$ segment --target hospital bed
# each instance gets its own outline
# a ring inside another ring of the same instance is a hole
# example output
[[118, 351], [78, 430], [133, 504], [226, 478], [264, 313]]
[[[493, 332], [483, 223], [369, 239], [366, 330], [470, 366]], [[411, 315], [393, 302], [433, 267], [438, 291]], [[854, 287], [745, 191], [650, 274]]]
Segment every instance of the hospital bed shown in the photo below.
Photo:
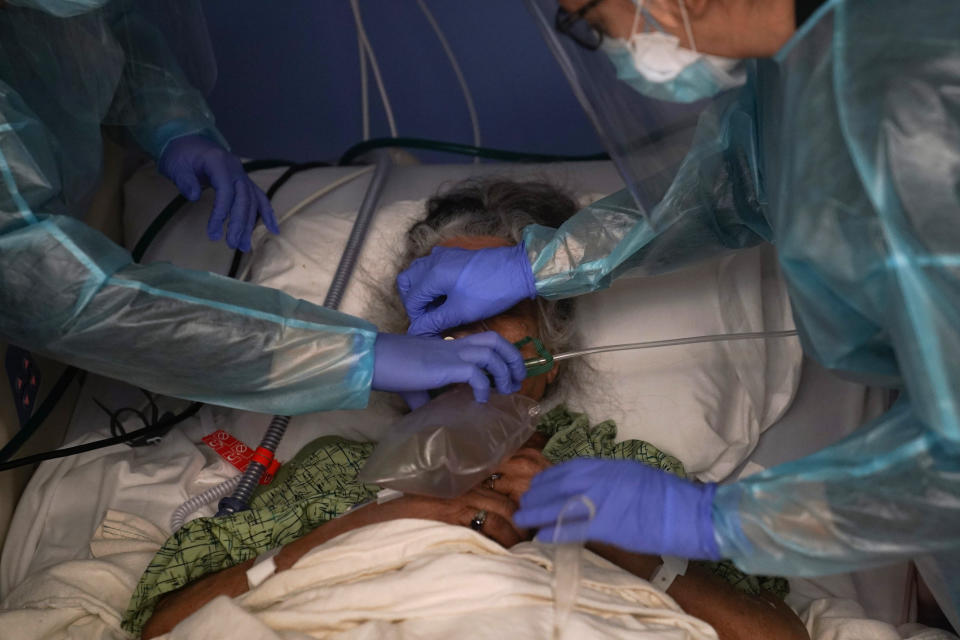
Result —
[[[641, 438], [682, 459], [689, 473], [703, 480], [728, 481], [819, 450], [883, 411], [889, 400], [884, 392], [840, 380], [803, 356], [797, 340], [791, 339], [709, 344], [593, 356], [578, 383], [563, 387], [560, 400], [597, 421], [616, 419], [620, 438]], [[27, 487], [11, 525], [0, 563], [0, 597], [5, 598], [35, 575], [111, 546], [111, 531], [130, 531], [148, 547], [168, 534], [170, 514], [182, 502], [238, 473], [200, 440], [219, 428], [255, 447], [271, 417], [207, 406], [154, 446], [133, 448], [123, 445], [43, 463]], [[788, 302], [771, 247], [760, 247], [656, 278], [619, 280], [611, 289], [578, 300], [577, 315], [579, 338], [584, 344], [605, 344], [740, 331], [769, 331], [792, 328]], [[255, 236], [254, 250], [240, 266], [243, 277], [321, 303], [373, 172], [365, 167], [322, 167], [295, 174], [276, 194], [273, 201], [284, 230], [280, 237]], [[443, 186], [478, 174], [547, 179], [574, 191], [585, 202], [621, 188], [619, 177], [611, 163], [419, 165], [397, 155], [377, 207], [377, 215], [340, 309], [348, 313], [367, 316], [381, 286], [390, 286], [399, 239], [429, 197]], [[914, 616], [914, 574], [907, 563], [883, 569], [816, 580], [793, 580], [790, 603], [803, 614], [814, 638], [913, 637], [911, 629], [893, 630]], [[222, 243], [207, 242], [205, 228], [212, 197], [208, 192], [199, 203], [187, 205], [152, 241], [143, 262], [166, 260], [185, 267], [226, 273], [234, 254]], [[376, 439], [398, 416], [395, 402], [376, 392], [364, 413], [338, 411], [294, 417], [277, 452], [282, 461], [318, 435], [334, 433], [357, 439]], [[63, 442], [86, 442], [110, 435], [105, 408], [144, 407], [143, 392], [117, 381], [88, 376]], [[127, 181], [122, 225], [125, 245], [131, 249], [164, 206], [177, 194], [172, 186], [147, 166]], [[255, 180], [265, 189], [283, 173], [283, 167], [256, 171]], [[155, 400], [159, 411], [175, 410], [183, 402], [163, 397]], [[154, 526], [133, 525], [121, 514], [135, 514]], [[197, 513], [212, 516], [212, 504]]]

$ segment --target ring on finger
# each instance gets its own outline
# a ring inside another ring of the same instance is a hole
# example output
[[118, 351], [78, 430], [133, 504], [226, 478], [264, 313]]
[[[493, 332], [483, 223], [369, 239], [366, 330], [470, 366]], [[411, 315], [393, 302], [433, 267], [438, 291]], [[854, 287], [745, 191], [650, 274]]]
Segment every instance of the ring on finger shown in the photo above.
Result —
[[484, 484], [487, 488], [493, 490], [495, 482], [503, 476], [499, 473], [493, 473], [485, 479]]
[[487, 518], [487, 511], [481, 508], [475, 515], [468, 526], [475, 531], [481, 531], [485, 522]]

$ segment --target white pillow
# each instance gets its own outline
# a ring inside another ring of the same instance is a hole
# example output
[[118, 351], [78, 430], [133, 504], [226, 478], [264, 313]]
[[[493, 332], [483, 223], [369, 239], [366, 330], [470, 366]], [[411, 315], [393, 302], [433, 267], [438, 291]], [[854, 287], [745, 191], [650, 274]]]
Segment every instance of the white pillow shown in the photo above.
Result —
[[[775, 422], [791, 402], [799, 379], [801, 351], [796, 338], [715, 343], [604, 354], [588, 358], [593, 370], [559, 399], [574, 410], [588, 413], [593, 420], [615, 419], [620, 439], [643, 438], [682, 460], [689, 472], [704, 480], [721, 480], [751, 453], [762, 431]], [[577, 311], [580, 342], [585, 345], [613, 344], [720, 333], [792, 328], [788, 303], [771, 246], [736, 253], [677, 273], [651, 278], [620, 279], [611, 289], [579, 298]], [[282, 236], [269, 238], [252, 259], [251, 280], [318, 304], [322, 302], [356, 213], [302, 213], [286, 222]], [[340, 309], [363, 317], [377, 297], [364, 273], [384, 283], [391, 279], [406, 228], [423, 214], [424, 201], [402, 201], [382, 206], [359, 259], [360, 276], [352, 278]], [[370, 407], [363, 415], [348, 410], [296, 417], [289, 431], [330, 432], [373, 440], [399, 416], [394, 405], [375, 394]]]
[[[578, 382], [563, 399], [571, 409], [587, 412], [594, 422], [612, 418], [618, 425], [618, 439], [635, 438], [645, 440], [680, 459], [688, 472], [705, 481], [719, 481], [733, 471], [756, 446], [760, 433], [777, 421], [792, 401], [800, 376], [802, 353], [796, 337], [698, 344], [599, 354], [584, 358], [592, 370], [580, 373]], [[611, 288], [578, 299], [577, 322], [583, 346], [616, 344], [726, 333], [793, 329], [788, 300], [772, 247], [768, 245], [733, 254], [670, 274], [645, 278], [620, 278]]]
[[[674, 347], [590, 356], [594, 370], [562, 399], [574, 410], [587, 412], [594, 421], [612, 418], [618, 422], [620, 438], [643, 438], [681, 459], [689, 471], [706, 480], [721, 480], [752, 452], [760, 433], [776, 421], [793, 399], [800, 373], [801, 351], [796, 338]], [[578, 298], [578, 320], [583, 345], [609, 344], [729, 332], [772, 330], [792, 327], [788, 302], [771, 246], [732, 255], [676, 273], [652, 278], [618, 280], [611, 289]], [[370, 177], [365, 176], [320, 199], [283, 224], [281, 237], [268, 236], [252, 256], [249, 279], [316, 303], [322, 303]], [[432, 195], [444, 180], [449, 184], [478, 171], [469, 165], [396, 167], [359, 260], [361, 270], [381, 282], [391, 277], [404, 232], [423, 212], [423, 200], [403, 199]], [[384, 394], [373, 393], [367, 411], [334, 411], [295, 417], [281, 447], [282, 458], [318, 435], [331, 434], [373, 440], [399, 416], [395, 404]], [[207, 192], [201, 202], [189, 204], [171, 227], [161, 234], [147, 258], [171, 259], [186, 266], [209, 268], [201, 259], [228, 266], [230, 255], [222, 243], [208, 243], [203, 233], [213, 196]], [[584, 163], [543, 167], [482, 167], [480, 172], [519, 177], [537, 176], [558, 179], [580, 192], [615, 190], [618, 177], [609, 163]], [[176, 191], [152, 172], [141, 172], [128, 184], [125, 222], [131, 242]], [[336, 167], [299, 174], [276, 195], [276, 210], [283, 213], [319, 187], [357, 169]], [[270, 416], [232, 411], [233, 419], [221, 416], [233, 434], [251, 444], [259, 442]], [[340, 310], [363, 316], [376, 295], [369, 287], [370, 278], [354, 277], [349, 284]], [[255, 173], [255, 179], [267, 187], [278, 171]]]

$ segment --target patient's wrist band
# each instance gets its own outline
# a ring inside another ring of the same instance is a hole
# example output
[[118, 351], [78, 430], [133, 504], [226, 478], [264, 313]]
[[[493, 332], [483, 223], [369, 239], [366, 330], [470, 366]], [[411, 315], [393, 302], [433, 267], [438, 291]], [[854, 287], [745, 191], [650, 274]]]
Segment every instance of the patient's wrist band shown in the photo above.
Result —
[[274, 558], [280, 551], [283, 547], [278, 547], [258, 556], [254, 563], [246, 572], [247, 580], [249, 589], [255, 588], [275, 573], [277, 568]]
[[675, 580], [677, 576], [685, 575], [688, 565], [688, 559], [671, 556], [663, 556], [663, 563], [655, 571], [649, 582], [657, 589], [665, 593]]

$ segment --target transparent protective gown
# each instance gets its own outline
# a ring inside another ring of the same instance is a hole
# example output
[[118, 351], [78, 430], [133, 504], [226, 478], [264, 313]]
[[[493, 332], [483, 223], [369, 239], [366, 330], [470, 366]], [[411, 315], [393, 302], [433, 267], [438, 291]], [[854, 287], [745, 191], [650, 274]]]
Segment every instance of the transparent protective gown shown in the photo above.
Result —
[[[631, 98], [604, 81], [602, 53], [581, 53], [554, 35], [549, 3], [530, 0], [536, 17], [623, 173], [629, 188], [581, 211], [558, 230], [529, 227], [524, 236], [541, 295], [563, 297], [601, 288], [618, 275], [658, 273], [719, 252], [767, 240], [776, 243], [806, 353], [849, 378], [901, 389], [899, 401], [887, 414], [822, 452], [719, 489], [713, 512], [721, 549], [745, 571], [799, 575], [832, 573], [932, 553], [942, 566], [956, 566], [960, 551], [960, 11], [956, 3], [939, 1], [855, 0], [827, 2], [773, 59], [751, 62], [747, 86], [719, 96], [704, 110], [688, 154], [671, 169], [669, 160], [646, 161], [650, 147], [637, 133], [650, 111], [638, 110], [637, 124], [628, 124]], [[957, 573], [949, 573], [955, 603], [960, 602]]]
[[[139, 3], [125, 0], [65, 19], [37, 9], [8, 5], [0, 10], [0, 334], [10, 342], [79, 367], [169, 395], [268, 413], [293, 414], [325, 409], [365, 407], [371, 380], [375, 328], [366, 322], [292, 298], [280, 292], [166, 264], [136, 265], [129, 254], [75, 218], [98, 179], [101, 160], [101, 125], [135, 141], [156, 158], [172, 138], [196, 132], [221, 140], [201, 93], [189, 83], [178, 58], [196, 65], [190, 77], [203, 77], [208, 49], [175, 52], [166, 46], [161, 30], [139, 10]], [[180, 20], [185, 35], [203, 23], [199, 6], [192, 2], [151, 3], [143, 5], [173, 25]]]

